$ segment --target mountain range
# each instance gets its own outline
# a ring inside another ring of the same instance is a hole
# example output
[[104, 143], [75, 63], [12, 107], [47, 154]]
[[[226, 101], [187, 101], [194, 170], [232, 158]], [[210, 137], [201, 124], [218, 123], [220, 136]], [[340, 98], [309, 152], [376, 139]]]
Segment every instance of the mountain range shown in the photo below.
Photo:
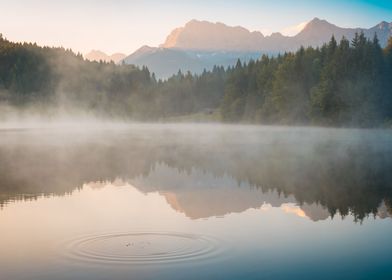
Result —
[[[329, 41], [333, 34], [338, 41], [344, 36], [350, 41], [358, 33], [363, 32], [366, 37], [372, 39], [376, 33], [382, 48], [386, 45], [389, 38], [392, 34], [392, 24], [384, 21], [370, 28], [342, 28], [318, 18], [314, 18], [306, 24], [300, 32], [294, 36], [285, 36], [280, 33], [273, 33], [269, 36], [265, 36], [260, 32], [256, 31], [252, 32], [240, 26], [228, 26], [222, 23], [213, 23], [206, 21], [191, 20], [182, 27], [174, 29], [167, 37], [164, 43], [157, 47], [143, 46], [130, 55], [119, 60], [129, 64], [134, 64], [140, 66], [146, 66], [160, 78], [166, 78], [176, 73], [180, 70], [184, 72], [200, 73], [205, 69], [210, 69], [215, 65], [227, 66], [232, 65], [239, 59], [246, 61], [259, 58], [263, 54], [272, 55], [288, 51], [294, 51], [301, 46], [308, 46], [317, 47]], [[108, 59], [116, 62], [112, 57]]]
[[118, 63], [123, 60], [126, 56], [125, 54], [119, 53], [115, 53], [111, 55], [107, 55], [107, 54], [101, 51], [97, 50], [92, 50], [84, 56], [85, 58], [86, 59], [92, 61], [100, 61], [109, 62], [113, 61], [114, 63]]

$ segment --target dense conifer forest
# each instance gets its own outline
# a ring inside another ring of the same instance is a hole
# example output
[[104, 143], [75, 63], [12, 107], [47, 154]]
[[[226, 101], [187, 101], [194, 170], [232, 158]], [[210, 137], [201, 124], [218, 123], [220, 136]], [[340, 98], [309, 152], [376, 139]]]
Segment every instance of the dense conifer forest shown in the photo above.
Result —
[[370, 41], [362, 34], [357, 34], [351, 42], [344, 38], [338, 43], [333, 36], [328, 43], [318, 48], [302, 47], [294, 53], [286, 53], [273, 57], [263, 56], [258, 60], [245, 63], [238, 61], [235, 66], [227, 68], [216, 66], [211, 70], [198, 75], [180, 72], [166, 80], [158, 80], [146, 67], [140, 68], [130, 65], [87, 61], [81, 55], [62, 48], [41, 47], [30, 43], [13, 43], [0, 36], [0, 103], [22, 110], [26, 108], [38, 108], [43, 111], [47, 108], [89, 112], [97, 116], [150, 121], [199, 113], [208, 114], [218, 111], [221, 121], [251, 123], [370, 127], [390, 125], [392, 118], [392, 38], [385, 49], [381, 48], [376, 36]]

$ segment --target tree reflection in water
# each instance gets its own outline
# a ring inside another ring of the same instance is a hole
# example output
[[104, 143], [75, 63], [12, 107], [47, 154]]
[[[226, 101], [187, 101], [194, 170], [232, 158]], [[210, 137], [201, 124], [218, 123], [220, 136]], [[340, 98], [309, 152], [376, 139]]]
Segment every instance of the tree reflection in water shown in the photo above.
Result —
[[[338, 213], [343, 216], [353, 215], [354, 219], [361, 221], [369, 215], [388, 217], [392, 212], [392, 134], [388, 131], [300, 128], [200, 125], [136, 125], [128, 128], [81, 131], [68, 130], [64, 131], [42, 130], [2, 131], [0, 150], [0, 203], [2, 207], [16, 199], [32, 199], [42, 195], [65, 195], [89, 182], [121, 180], [131, 182], [143, 192], [157, 190], [166, 194], [166, 198], [170, 203], [170, 194], [184, 193], [186, 188], [196, 190], [208, 197], [214, 196], [229, 201], [223, 214], [257, 206], [279, 197], [285, 202], [296, 202], [305, 209], [317, 204], [326, 209], [331, 217]], [[259, 189], [261, 194], [276, 193], [275, 198], [266, 196], [256, 206], [250, 201], [238, 208], [235, 203], [236, 187], [248, 191], [250, 187]], [[226, 184], [227, 188], [214, 187], [214, 180], [221, 185]], [[147, 179], [155, 176], [156, 180], [149, 184]], [[172, 180], [164, 183], [169, 176]], [[215, 208], [212, 203], [207, 208]], [[170, 176], [164, 172], [173, 172]]]

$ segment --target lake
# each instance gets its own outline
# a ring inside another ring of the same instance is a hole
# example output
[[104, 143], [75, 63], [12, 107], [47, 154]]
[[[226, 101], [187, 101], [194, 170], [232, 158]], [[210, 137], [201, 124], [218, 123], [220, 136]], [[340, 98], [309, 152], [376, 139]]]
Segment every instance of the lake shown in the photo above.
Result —
[[392, 279], [392, 130], [376, 130], [200, 124], [108, 124], [82, 126], [68, 125], [16, 126], [2, 126], [0, 132], [0, 280], [35, 279], [339, 279]]

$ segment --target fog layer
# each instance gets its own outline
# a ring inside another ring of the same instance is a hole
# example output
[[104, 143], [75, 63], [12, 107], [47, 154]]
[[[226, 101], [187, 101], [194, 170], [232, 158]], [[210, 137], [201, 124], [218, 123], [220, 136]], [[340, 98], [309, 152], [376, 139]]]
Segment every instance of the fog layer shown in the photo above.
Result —
[[[68, 193], [88, 182], [123, 180], [127, 182], [135, 182], [148, 175], [158, 166], [166, 166], [187, 174], [204, 172], [213, 177], [230, 178], [238, 182], [238, 187], [255, 188], [261, 192], [276, 191], [284, 195], [293, 195], [298, 203], [319, 204], [328, 209], [332, 216], [337, 212], [343, 215], [354, 214], [356, 218], [361, 219], [372, 213], [376, 213], [379, 206], [384, 202], [390, 207], [392, 195], [392, 176], [390, 171], [392, 167], [392, 133], [387, 130], [364, 130], [244, 126], [233, 125], [173, 124], [119, 124], [115, 127], [111, 124], [86, 128], [69, 126], [58, 129], [51, 127], [41, 127], [41, 129], [2, 129], [0, 140], [0, 185], [4, 203], [11, 199], [25, 195], [56, 194]], [[185, 175], [185, 183], [173, 181], [165, 185], [163, 177], [159, 177], [158, 184], [151, 183], [135, 184], [144, 192], [155, 190], [166, 192], [175, 192], [188, 186], [192, 188], [213, 188], [213, 183], [206, 182], [198, 185], [191, 177]]]

